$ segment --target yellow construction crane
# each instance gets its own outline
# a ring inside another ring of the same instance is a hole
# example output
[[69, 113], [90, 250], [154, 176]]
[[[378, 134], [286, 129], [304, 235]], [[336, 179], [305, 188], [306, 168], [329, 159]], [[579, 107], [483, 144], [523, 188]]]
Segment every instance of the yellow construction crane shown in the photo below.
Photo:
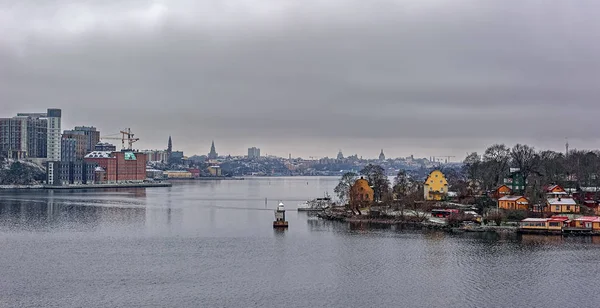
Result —
[[[111, 135], [105, 136], [103, 136], [99, 139], [106, 139], [121, 140], [122, 144], [122, 149], [125, 150], [132, 150], [133, 143], [140, 140], [138, 139], [140, 138], [134, 138], [134, 134], [132, 133], [130, 128], [126, 128], [126, 129], [119, 132], [122, 136], [120, 137], [111, 137]], [[126, 149], [125, 143], [127, 141], [128, 146]], [[118, 135], [116, 134], [111, 134], [114, 135]]]

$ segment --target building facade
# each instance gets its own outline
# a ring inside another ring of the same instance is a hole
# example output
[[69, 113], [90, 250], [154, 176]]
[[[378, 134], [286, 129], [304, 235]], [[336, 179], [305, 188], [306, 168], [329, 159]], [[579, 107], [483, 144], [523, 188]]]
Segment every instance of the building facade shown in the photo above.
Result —
[[99, 142], [97, 143], [96, 143], [92, 152], [94, 151], [107, 152], [105, 151], [111, 152], [115, 152], [116, 150], [116, 146], [112, 144], [108, 143], [105, 143]]
[[99, 143], [100, 141], [100, 131], [98, 131], [95, 127], [91, 126], [90, 127], [84, 126], [76, 126], [73, 131], [82, 132], [86, 138], [85, 143], [85, 153], [84, 155], [91, 152], [95, 150], [95, 145]]
[[48, 131], [47, 129], [47, 159], [51, 161], [61, 160], [61, 116], [62, 114], [61, 109], [48, 109], [46, 114]]
[[46, 113], [18, 113], [16, 117], [0, 119], [0, 149], [10, 157], [19, 159], [28, 157], [33, 158], [45, 158], [49, 161], [59, 161], [61, 158], [61, 109], [48, 109]]
[[97, 166], [96, 164], [83, 161], [63, 161], [65, 162], [57, 161], [48, 161], [46, 164], [46, 170], [47, 184], [55, 186], [92, 184], [95, 183], [95, 176], [94, 171]]
[[509, 210], [528, 210], [529, 208], [529, 200], [523, 196], [505, 196], [498, 199], [498, 206], [500, 209]]
[[6, 156], [14, 159], [33, 158], [46, 158], [47, 154], [47, 132], [48, 120], [43, 118], [30, 116], [17, 116], [12, 118], [4, 118], [0, 119], [0, 149]]
[[448, 183], [443, 173], [439, 170], [435, 170], [430, 173], [428, 177], [424, 183], [424, 199], [428, 201], [438, 201], [443, 200], [446, 198], [448, 191]]
[[367, 180], [361, 177], [360, 179], [356, 180], [354, 184], [350, 187], [349, 198], [349, 202], [352, 209], [358, 209], [364, 207], [370, 206], [374, 199], [374, 190], [370, 186]]
[[77, 140], [76, 140], [72, 138], [65, 138], [64, 135], [61, 141], [61, 162], [73, 162], [77, 160]]
[[110, 183], [127, 182], [131, 181], [138, 182], [146, 179], [146, 165], [147, 159], [145, 153], [138, 153], [130, 151], [110, 152], [93, 151], [85, 156], [84, 161], [88, 163], [94, 163], [104, 171], [104, 181]]
[[248, 158], [251, 159], [256, 159], [260, 158], [260, 149], [255, 147], [250, 147], [252, 148], [248, 148]]
[[76, 159], [83, 159], [87, 153], [87, 149], [88, 145], [87, 144], [88, 138], [83, 131], [65, 130], [62, 135], [62, 139], [71, 139], [75, 141], [75, 155]]

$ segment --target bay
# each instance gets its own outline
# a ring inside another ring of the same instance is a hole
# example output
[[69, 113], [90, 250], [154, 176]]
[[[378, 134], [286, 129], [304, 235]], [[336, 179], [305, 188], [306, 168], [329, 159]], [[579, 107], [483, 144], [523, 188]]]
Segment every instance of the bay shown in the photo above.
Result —
[[[487, 234], [452, 234], [323, 221], [294, 210], [299, 202], [332, 193], [338, 177], [290, 177], [286, 178], [249, 178], [238, 181], [193, 181], [177, 182], [170, 188], [54, 191], [0, 191], [0, 307], [273, 307], [277, 306], [296, 307], [521, 307], [597, 306], [599, 298], [595, 281], [600, 275], [600, 237], [518, 236]], [[286, 205], [290, 228], [283, 232], [273, 230], [274, 209], [280, 200]]]

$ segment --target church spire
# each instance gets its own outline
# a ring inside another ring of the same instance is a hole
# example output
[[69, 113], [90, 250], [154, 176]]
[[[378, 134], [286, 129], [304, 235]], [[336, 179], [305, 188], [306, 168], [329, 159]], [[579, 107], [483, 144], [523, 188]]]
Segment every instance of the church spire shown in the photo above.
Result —
[[385, 160], [385, 156], [382, 148], [381, 151], [379, 155], [379, 160]]
[[208, 156], [209, 159], [216, 159], [218, 157], [218, 153], [216, 151], [214, 143], [214, 139], [211, 144], [211, 148], [209, 153]]

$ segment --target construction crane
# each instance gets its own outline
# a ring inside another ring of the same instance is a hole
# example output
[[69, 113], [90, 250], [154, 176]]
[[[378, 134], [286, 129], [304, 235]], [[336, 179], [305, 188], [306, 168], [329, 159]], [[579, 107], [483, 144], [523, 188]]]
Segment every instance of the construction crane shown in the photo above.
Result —
[[[121, 140], [122, 144], [122, 149], [125, 150], [132, 150], [133, 146], [133, 142], [134, 143], [140, 139], [138, 138], [134, 138], [134, 134], [132, 133], [130, 128], [127, 128], [118, 132], [123, 136], [119, 137], [104, 136], [99, 139], [106, 139]], [[127, 141], [128, 146], [126, 149], [125, 143]], [[115, 135], [117, 134], [112, 134]]]

